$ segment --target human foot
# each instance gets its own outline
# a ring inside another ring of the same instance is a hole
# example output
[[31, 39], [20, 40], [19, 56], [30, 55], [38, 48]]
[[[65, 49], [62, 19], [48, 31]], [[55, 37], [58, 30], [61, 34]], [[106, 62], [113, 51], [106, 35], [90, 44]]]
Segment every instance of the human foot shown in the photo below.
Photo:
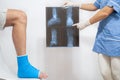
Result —
[[37, 69], [30, 64], [28, 60], [28, 56], [26, 55], [22, 56], [18, 56], [17, 58], [18, 66], [18, 77], [21, 78], [41, 78], [42, 80], [42, 78], [46, 79], [48, 77], [46, 73], [39, 72], [41, 71]]

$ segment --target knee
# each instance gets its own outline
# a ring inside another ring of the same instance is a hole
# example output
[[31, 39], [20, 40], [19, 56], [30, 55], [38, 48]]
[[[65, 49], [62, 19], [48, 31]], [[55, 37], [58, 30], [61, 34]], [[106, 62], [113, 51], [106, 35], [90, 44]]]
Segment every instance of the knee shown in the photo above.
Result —
[[27, 16], [25, 12], [19, 10], [17, 11], [16, 11], [15, 24], [27, 24]]

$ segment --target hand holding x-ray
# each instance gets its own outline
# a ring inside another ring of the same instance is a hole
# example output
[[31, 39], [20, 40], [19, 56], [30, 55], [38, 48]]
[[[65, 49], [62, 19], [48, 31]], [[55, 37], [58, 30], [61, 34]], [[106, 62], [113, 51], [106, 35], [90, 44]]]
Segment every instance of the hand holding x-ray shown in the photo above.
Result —
[[90, 21], [88, 19], [88, 21], [81, 23], [83, 22], [73, 24], [72, 26], [76, 26], [79, 30], [82, 30], [88, 26], [91, 25]]
[[67, 1], [65, 1], [63, 7], [71, 7], [69, 6], [76, 7], [81, 7], [81, 3], [77, 2]]

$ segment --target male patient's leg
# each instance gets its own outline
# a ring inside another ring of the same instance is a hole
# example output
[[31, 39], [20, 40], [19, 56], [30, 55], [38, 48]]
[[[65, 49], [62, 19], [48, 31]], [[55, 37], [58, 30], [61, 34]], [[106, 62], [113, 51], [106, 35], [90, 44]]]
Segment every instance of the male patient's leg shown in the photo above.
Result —
[[27, 18], [25, 13], [21, 11], [15, 10], [8, 10], [7, 13], [7, 18], [5, 26], [13, 26], [13, 29], [12, 34], [13, 40], [17, 54], [18, 56], [23, 55], [27, 54], [26, 53], [26, 32]]
[[12, 34], [13, 40], [15, 47], [18, 57], [17, 56], [18, 66], [18, 77], [25, 78], [47, 78], [47, 75], [44, 73], [39, 74], [40, 71], [35, 68], [30, 64], [28, 60], [28, 56], [26, 54], [26, 32], [27, 18], [26, 14], [22, 11], [10, 9], [7, 11], [7, 17], [5, 27], [9, 26], [13, 26], [13, 29]]

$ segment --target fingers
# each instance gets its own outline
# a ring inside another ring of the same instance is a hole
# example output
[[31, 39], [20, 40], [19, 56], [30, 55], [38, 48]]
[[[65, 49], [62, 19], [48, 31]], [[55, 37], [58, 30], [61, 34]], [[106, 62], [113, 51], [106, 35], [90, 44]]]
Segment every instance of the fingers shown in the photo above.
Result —
[[71, 26], [77, 26], [79, 24], [77, 23], [76, 23]]
[[65, 1], [62, 7], [67, 8], [70, 6], [70, 1]]
[[71, 26], [76, 27], [79, 29], [79, 23], [76, 23]]
[[68, 7], [68, 3], [66, 2], [61, 6], [65, 8]]
[[73, 26], [79, 29], [79, 30], [83, 29], [80, 27], [82, 27], [80, 23], [76, 23], [71, 26]]
[[67, 2], [66, 2], [62, 5], [67, 5], [69, 3]]

